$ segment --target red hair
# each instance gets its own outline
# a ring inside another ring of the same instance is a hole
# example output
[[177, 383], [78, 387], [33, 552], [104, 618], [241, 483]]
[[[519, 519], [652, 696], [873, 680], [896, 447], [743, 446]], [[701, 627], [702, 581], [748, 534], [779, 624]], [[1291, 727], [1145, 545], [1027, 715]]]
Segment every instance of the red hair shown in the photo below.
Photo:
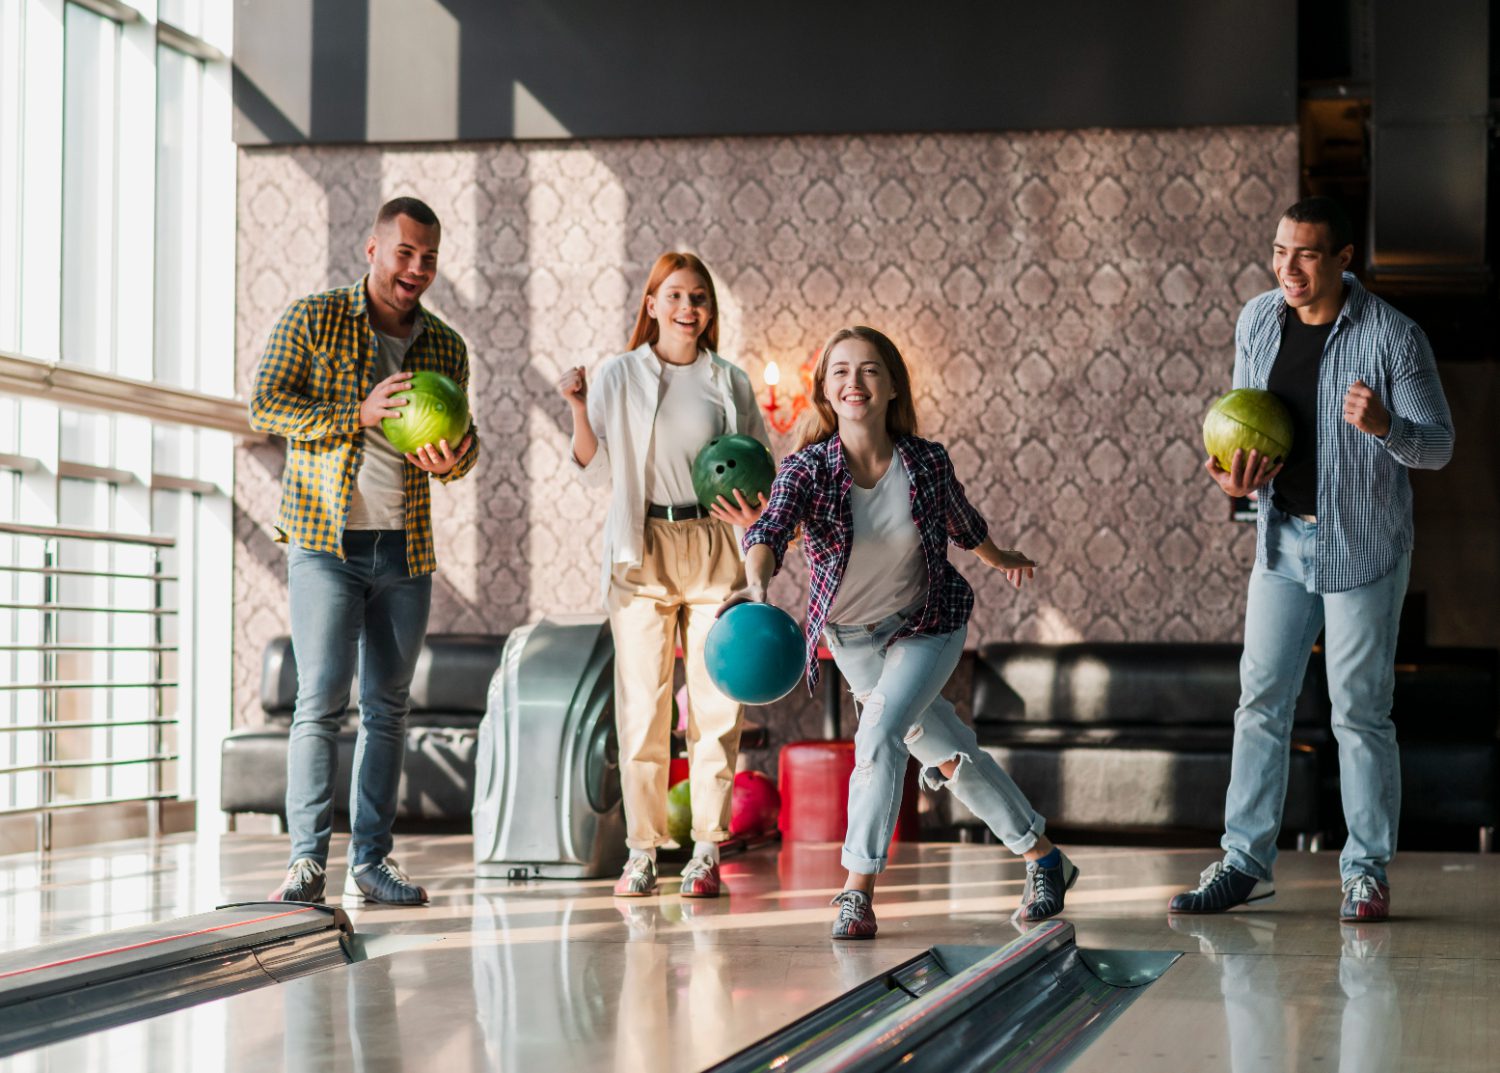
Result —
[[659, 330], [656, 320], [647, 313], [647, 299], [654, 296], [667, 277], [679, 270], [687, 269], [698, 275], [703, 281], [709, 299], [709, 318], [707, 326], [699, 336], [698, 346], [716, 352], [718, 343], [718, 305], [713, 280], [707, 268], [698, 257], [690, 253], [669, 251], [659, 256], [652, 268], [643, 292], [636, 322], [629, 340], [628, 349], [633, 350], [645, 343], [656, 343], [659, 337]]

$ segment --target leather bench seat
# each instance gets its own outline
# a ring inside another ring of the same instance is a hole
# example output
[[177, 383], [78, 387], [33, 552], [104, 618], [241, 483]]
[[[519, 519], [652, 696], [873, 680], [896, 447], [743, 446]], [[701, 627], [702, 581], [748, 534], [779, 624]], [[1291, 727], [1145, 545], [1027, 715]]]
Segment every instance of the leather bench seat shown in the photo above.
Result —
[[[484, 716], [490, 681], [501, 660], [506, 636], [476, 633], [432, 633], [426, 637], [411, 685], [403, 769], [398, 791], [397, 820], [467, 826], [471, 823], [479, 724]], [[262, 813], [284, 817], [288, 739], [297, 692], [297, 667], [289, 636], [274, 638], [263, 651], [259, 700], [266, 722], [232, 732], [222, 744], [221, 809], [228, 813]], [[336, 815], [347, 820], [350, 778], [358, 729], [357, 682], [351, 680], [350, 697], [337, 739], [338, 769], [334, 802]], [[741, 736], [741, 751], [768, 748], [769, 734], [763, 726], [746, 723]]]
[[[1004, 767], [1051, 825], [1065, 828], [1107, 830], [1169, 828], [1221, 832], [1233, 739], [1233, 718], [1239, 695], [1239, 645], [1098, 643], [1068, 644], [987, 644], [977, 652], [973, 696], [974, 727], [982, 747]], [[1283, 831], [1314, 836], [1320, 829], [1321, 748], [1330, 737], [1316, 697], [1324, 691], [1319, 665], [1312, 664], [1295, 706]], [[950, 822], [962, 829], [979, 821], [948, 794]]]

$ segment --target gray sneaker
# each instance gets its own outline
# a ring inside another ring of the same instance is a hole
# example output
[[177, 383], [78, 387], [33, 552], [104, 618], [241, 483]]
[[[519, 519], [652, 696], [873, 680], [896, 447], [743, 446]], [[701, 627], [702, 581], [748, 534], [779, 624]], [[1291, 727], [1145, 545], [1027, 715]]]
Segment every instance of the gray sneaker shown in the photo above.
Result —
[[299, 858], [290, 865], [281, 885], [268, 896], [268, 900], [313, 903], [323, 903], [326, 880], [325, 866], [310, 858]]
[[863, 892], [855, 890], [843, 890], [830, 903], [839, 906], [839, 913], [832, 929], [832, 938], [839, 940], [871, 939], [876, 935], [877, 925], [870, 896]]

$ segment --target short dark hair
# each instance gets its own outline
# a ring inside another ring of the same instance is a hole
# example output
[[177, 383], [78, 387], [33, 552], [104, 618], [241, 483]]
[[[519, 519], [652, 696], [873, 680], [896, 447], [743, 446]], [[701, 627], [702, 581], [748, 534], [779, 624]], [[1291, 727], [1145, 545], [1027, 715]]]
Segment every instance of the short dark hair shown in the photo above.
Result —
[[440, 226], [439, 219], [429, 206], [417, 198], [404, 196], [388, 200], [378, 211], [375, 222], [376, 227], [400, 215], [405, 215], [425, 226]]
[[1349, 217], [1338, 202], [1326, 196], [1313, 196], [1298, 201], [1285, 211], [1282, 218], [1298, 223], [1322, 224], [1328, 229], [1331, 247], [1327, 252], [1336, 254], [1353, 243], [1353, 229]]

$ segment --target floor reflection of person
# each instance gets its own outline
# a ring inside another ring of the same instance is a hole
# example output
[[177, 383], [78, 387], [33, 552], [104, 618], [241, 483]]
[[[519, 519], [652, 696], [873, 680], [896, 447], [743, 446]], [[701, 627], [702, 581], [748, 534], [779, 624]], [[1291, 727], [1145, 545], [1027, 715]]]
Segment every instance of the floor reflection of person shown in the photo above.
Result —
[[[1338, 980], [1343, 998], [1337, 1039], [1314, 1022], [1326, 1007], [1297, 996], [1297, 1021], [1289, 1026], [1287, 1012], [1294, 998], [1284, 992], [1280, 978], [1289, 958], [1277, 955], [1275, 947], [1276, 923], [1263, 917], [1173, 917], [1170, 921], [1173, 930], [1196, 937], [1202, 954], [1218, 969], [1224, 1006], [1230, 1068], [1236, 1073], [1276, 1073], [1313, 1067], [1348, 1073], [1394, 1073], [1400, 1069], [1402, 1035], [1397, 990], [1386, 948], [1390, 934], [1373, 925], [1342, 925]], [[1298, 949], [1297, 967], [1306, 974], [1308, 962]], [[1336, 1046], [1337, 1063], [1328, 1060]]]
[[[672, 1056], [668, 1068], [690, 1070], [703, 1069], [725, 1058], [733, 1049], [730, 1032], [733, 997], [732, 951], [720, 944], [718, 933], [706, 928], [692, 928], [695, 909], [691, 903], [658, 905], [638, 902], [618, 905], [628, 930], [616, 1020], [615, 1070], [619, 1073], [661, 1068], [664, 1055]], [[689, 931], [691, 944], [672, 941], [671, 929]]]

